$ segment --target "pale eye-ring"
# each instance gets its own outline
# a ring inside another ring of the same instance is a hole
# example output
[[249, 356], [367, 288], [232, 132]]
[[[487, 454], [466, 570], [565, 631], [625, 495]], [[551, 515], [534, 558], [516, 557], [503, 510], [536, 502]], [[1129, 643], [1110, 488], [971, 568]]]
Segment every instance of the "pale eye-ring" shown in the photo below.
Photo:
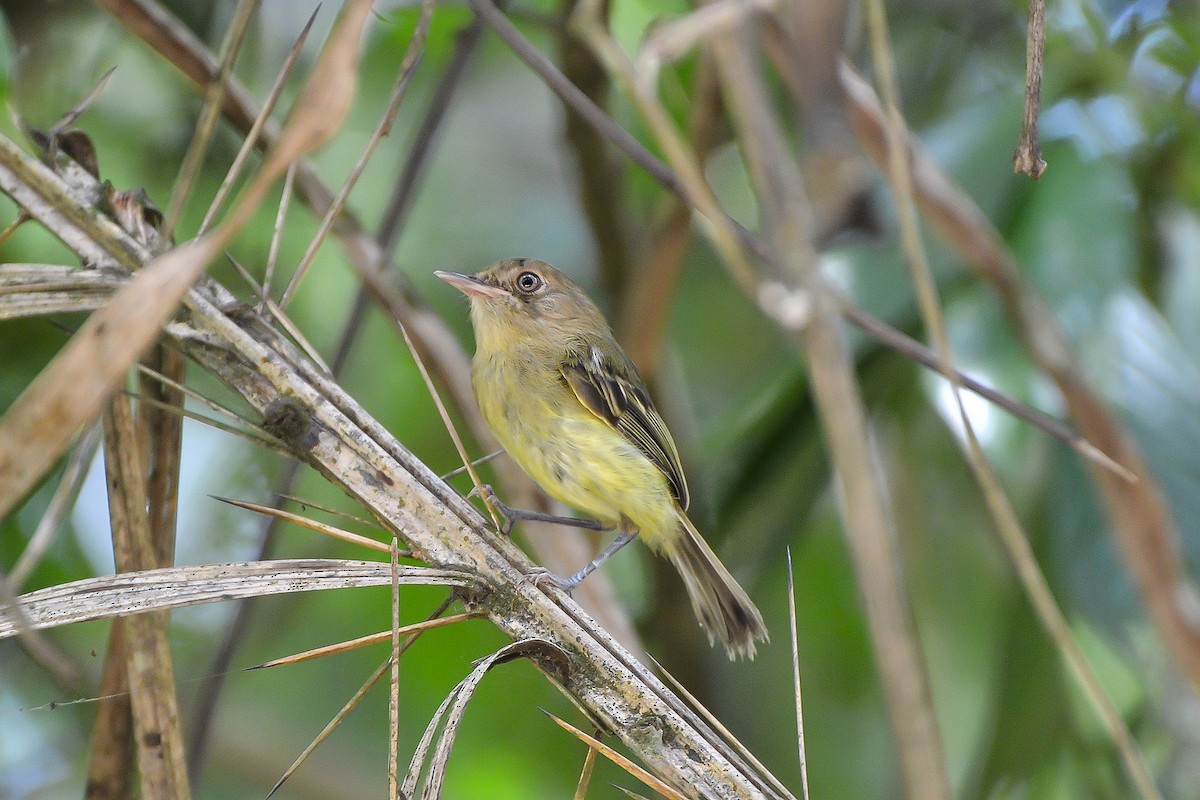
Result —
[[517, 288], [523, 293], [528, 294], [532, 294], [542, 287], [543, 283], [543, 279], [536, 273], [531, 271], [525, 271], [518, 275], [515, 283]]

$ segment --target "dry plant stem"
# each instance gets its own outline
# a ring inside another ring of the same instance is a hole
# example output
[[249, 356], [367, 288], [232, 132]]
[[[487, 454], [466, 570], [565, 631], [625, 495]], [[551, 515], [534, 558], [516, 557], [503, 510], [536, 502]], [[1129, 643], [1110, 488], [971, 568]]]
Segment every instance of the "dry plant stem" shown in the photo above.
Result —
[[801, 800], [809, 800], [807, 765], [802, 704], [801, 678], [799, 661], [798, 626], [795, 593], [795, 583], [790, 545], [787, 549], [788, 603], [791, 647], [793, 687], [795, 699], [798, 753], [798, 760], [801, 776]]
[[[586, 800], [588, 791], [594, 770], [597, 751], [590, 747], [587, 752], [575, 793], [572, 800]], [[599, 731], [595, 736], [599, 737]]]
[[[137, 367], [140, 379], [150, 379], [203, 405], [215, 413], [241, 424], [260, 435], [257, 443], [263, 443], [269, 436], [252, 422], [182, 383], [167, 376], [155, 370], [144, 363], [139, 363]], [[193, 417], [208, 424], [213, 424], [212, 421], [194, 414]], [[147, 394], [143, 391], [142, 398], [148, 398]], [[179, 413], [187, 415], [186, 410]]]
[[88, 756], [85, 800], [125, 800], [133, 795], [130, 785], [135, 761], [132, 713], [128, 695], [129, 688], [125, 632], [130, 620], [114, 617], [107, 642], [104, 665], [99, 686], [99, 700]]
[[285, 223], [293, 194], [297, 164], [293, 163], [286, 173], [276, 213], [275, 222], [270, 243], [262, 282], [258, 309], [260, 314], [271, 300], [270, 293], [278, 260], [279, 252], [285, 228]]
[[283, 444], [255, 428], [248, 430], [237, 427], [169, 403], [165, 403], [132, 391], [123, 390], [124, 394], [139, 401], [139, 408], [153, 408], [188, 419], [194, 420], [214, 429], [242, 439], [252, 444], [272, 450], [282, 455], [291, 455]]
[[390, 549], [391, 583], [391, 609], [392, 613], [391, 640], [392, 649], [390, 657], [391, 667], [389, 699], [389, 740], [388, 763], [389, 800], [399, 800], [398, 761], [399, 739], [399, 696], [400, 676], [399, 672], [401, 639], [398, 546], [398, 539], [393, 536]]
[[[167, 631], [168, 616], [164, 610], [135, 616], [127, 621], [125, 651], [142, 797], [157, 800], [186, 800], [190, 796]], [[145, 475], [135, 415], [128, 397], [119, 394], [113, 398], [104, 416], [106, 470], [115, 562], [119, 572], [130, 572], [152, 569], [159, 565], [148, 517]]]
[[[246, 671], [271, 668], [285, 665], [289, 665], [330, 655], [341, 653], [386, 641], [392, 641], [394, 630], [389, 630], [381, 633], [372, 634], [275, 659], [245, 669]], [[406, 635], [455, 624], [479, 616], [476, 614], [464, 612], [459, 614], [419, 622], [397, 628], [395, 632]], [[396, 583], [399, 579], [393, 578], [391, 583]]]
[[[279, 502], [290, 502], [299, 506], [305, 511], [316, 510], [347, 521], [370, 527], [375, 523], [362, 516], [355, 515], [328, 505], [316, 502], [309, 498], [303, 498], [290, 494], [282, 494]], [[411, 554], [406, 552], [405, 557], [411, 557]]]
[[[19, 600], [27, 625], [34, 630], [124, 616], [139, 615], [154, 611], [164, 611], [197, 604], [290, 593], [389, 585], [392, 579], [389, 565], [381, 562], [331, 559], [279, 559], [260, 562], [221, 563], [196, 566], [162, 568], [86, 579], [52, 586], [22, 595]], [[471, 576], [455, 571], [406, 566], [402, 567], [400, 581], [406, 585], [431, 585], [460, 588], [474, 585]], [[7, 612], [0, 619], [0, 640], [20, 633], [21, 625]]]
[[1014, 171], [1037, 179], [1041, 177], [1047, 166], [1041, 154], [1038, 127], [1040, 112], [1045, 40], [1045, 0], [1029, 0], [1029, 13], [1027, 47], [1026, 87], [1020, 136], [1013, 158]]
[[747, 30], [714, 37], [711, 45], [724, 84], [725, 98], [759, 202], [763, 224], [777, 263], [806, 289], [811, 299], [811, 319], [799, 337], [810, 369], [810, 379], [841, 498], [841, 512], [886, 697], [908, 797], [932, 800], [952, 798], [924, 659], [916, 632], [886, 504], [885, 492], [870, 443], [865, 412], [842, 335], [837, 303], [823, 284], [807, 234], [808, 211], [800, 170], [787, 148], [786, 139], [753, 61]]
[[[1180, 559], [1179, 533], [1155, 480], [1142, 459], [1129, 432], [1096, 395], [1078, 369], [1079, 359], [1046, 303], [1023, 282], [1019, 265], [983, 212], [910, 137], [908, 144], [915, 200], [931, 226], [959, 252], [981, 281], [993, 286], [1013, 328], [1036, 363], [1056, 383], [1082, 436], [1137, 477], [1133, 483], [1091, 461], [1092, 477], [1104, 501], [1124, 557], [1169, 651], [1195, 685], [1200, 685], [1200, 629], [1191, 610], [1198, 592]], [[840, 75], [850, 118], [863, 150], [880, 165], [887, 163], [883, 115], [870, 87], [845, 63]]]
[[[228, 498], [216, 497], [216, 499], [234, 506], [267, 515], [274, 519], [289, 522], [352, 544], [385, 553], [390, 552], [390, 548], [381, 542], [363, 536], [312, 520], [302, 515], [289, 512], [276, 508]], [[411, 553], [405, 552], [405, 557], [411, 557]]]
[[[147, 496], [150, 529], [158, 564], [165, 567], [174, 561], [180, 466], [182, 452], [183, 392], [169, 384], [154, 380], [143, 374], [139, 374], [140, 394], [148, 400], [139, 404], [138, 408], [147, 470]], [[142, 361], [177, 386], [184, 380], [185, 362], [181, 353], [159, 342]]]
[[[524, 578], [532, 565], [510, 542], [492, 534], [476, 511], [416, 459], [336, 385], [308, 363], [264, 321], [214, 282], [203, 280], [184, 296], [183, 316], [167, 328], [188, 355], [231, 387], [270, 422], [266, 427], [284, 438], [299, 456], [361, 503], [391, 532], [405, 537], [428, 564], [473, 575], [489, 590], [466, 593], [466, 597], [484, 611], [498, 628], [514, 640], [544, 639], [567, 653], [571, 669], [557, 681], [571, 698], [620, 738], [660, 776], [694, 796], [781, 797], [768, 781], [758, 776], [664, 686], [565, 595], [552, 590], [553, 598]], [[113, 237], [91, 246], [100, 251], [138, 249], [121, 231], [113, 231]]]
[[207, 88], [201, 112], [175, 182], [165, 215], [162, 230], [164, 239], [171, 239], [198, 175], [218, 120], [225, 91], [250, 23], [258, 9], [261, 0], [240, 0], [226, 34], [222, 49], [220, 72]]

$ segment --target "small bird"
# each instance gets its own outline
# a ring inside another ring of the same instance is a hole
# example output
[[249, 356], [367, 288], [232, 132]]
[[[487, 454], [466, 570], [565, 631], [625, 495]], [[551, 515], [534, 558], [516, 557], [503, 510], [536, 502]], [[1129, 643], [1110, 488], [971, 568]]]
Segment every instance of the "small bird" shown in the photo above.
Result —
[[696, 615], [712, 643], [719, 638], [731, 657], [754, 658], [756, 642], [769, 638], [761, 614], [685, 515], [690, 497], [675, 444], [633, 364], [617, 342], [601, 312], [576, 283], [549, 264], [528, 258], [505, 259], [472, 276], [438, 270], [435, 275], [468, 295], [476, 345], [472, 368], [473, 388], [484, 418], [505, 450], [548, 494], [594, 518], [604, 529], [618, 531], [618, 537], [604, 552], [572, 577], [555, 581], [568, 591], [626, 543], [637, 536], [670, 559], [682, 577]]

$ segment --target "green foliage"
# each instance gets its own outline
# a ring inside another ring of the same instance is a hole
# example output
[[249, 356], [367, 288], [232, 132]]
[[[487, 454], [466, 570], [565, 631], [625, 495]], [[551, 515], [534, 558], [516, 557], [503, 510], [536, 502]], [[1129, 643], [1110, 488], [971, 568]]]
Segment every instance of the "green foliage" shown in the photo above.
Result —
[[[1127, 422], [1170, 503], [1193, 574], [1200, 565], [1200, 256], [1200, 42], [1195, 9], [1171, 7], [1156, 17], [1106, 17], [1102, 5], [1080, 0], [1053, 9], [1046, 61], [1044, 141], [1049, 170], [1038, 184], [1011, 174], [1024, 70], [1022, 15], [1011, 3], [893, 4], [894, 41], [909, 120], [935, 157], [985, 211], [1070, 336], [1089, 377]], [[896, 797], [899, 768], [858, 590], [837, 515], [838, 497], [798, 351], [729, 281], [708, 246], [696, 238], [672, 303], [656, 390], [697, 488], [696, 514], [712, 543], [763, 608], [773, 641], [753, 664], [727, 664], [690, 622], [677, 580], [643, 558], [614, 561], [616, 585], [635, 585], [637, 620], [654, 656], [689, 686], [789, 786], [798, 787], [786, 610], [785, 547], [795, 561], [809, 769], [814, 797]], [[958, 798], [1129, 797], [1119, 761], [1021, 594], [962, 458], [941, 383], [860, 335], [850, 334], [870, 410]], [[506, 255], [542, 257], [576, 276], [610, 310], [621, 303], [601, 281], [556, 98], [489, 35], [454, 102], [393, 259], [413, 286], [466, 342], [466, 306], [430, 275], [436, 268], [472, 271]], [[1179, 680], [1129, 578], [1086, 470], [1068, 449], [991, 408], [979, 417], [985, 447], [999, 468], [1054, 591], [1164, 786], [1187, 798], [1200, 792], [1194, 766], [1200, 721], [1194, 689]], [[0, 52], [0, 93], [22, 118], [45, 128], [115, 63], [114, 82], [78, 123], [97, 143], [103, 175], [121, 188], [142, 186], [165, 207], [199, 102], [181, 77], [99, 12], [56, 15], [53, 27], [15, 16]], [[197, 798], [260, 795], [386, 655], [379, 647], [291, 667], [228, 674]], [[540, 705], [570, 719], [574, 710], [535, 669], [515, 663], [490, 674], [464, 719], [446, 797], [568, 797], [585, 753], [536, 711]], [[49, 798], [79, 796], [93, 706], [48, 709], [45, 703], [94, 696], [105, 633], [96, 625], [47, 634], [85, 673], [83, 688], [59, 688], [9, 640], [0, 645], [0, 796]], [[278, 460], [189, 425], [184, 459], [192, 458], [184, 556], [198, 560], [252, 558], [256, 524], [206, 497], [218, 493], [266, 503]], [[458, 461], [411, 358], [389, 321], [372, 311], [341, 383], [434, 470], [450, 471]], [[928, 232], [952, 337], [964, 367], [1017, 398], [1061, 415], [1061, 400], [1031, 365], [987, 290]], [[261, 605], [234, 668], [388, 627], [387, 592], [358, 590], [272, 599]], [[386, 786], [387, 696], [379, 688], [278, 797], [379, 797]], [[886, 192], [873, 188], [870, 199], [884, 235], [843, 237], [827, 252], [829, 267], [857, 303], [922, 339]], [[473, 664], [505, 643], [484, 621], [429, 634], [403, 662], [401, 697], [401, 756], [411, 751], [434, 709]], [[349, 203], [370, 229], [380, 214], [460, 29], [473, 18], [465, 7], [438, 7], [423, 63], [398, 121]], [[340, 137], [314, 159], [327, 184], [337, 187], [356, 159], [384, 103], [417, 16], [410, 9], [389, 12], [373, 27], [353, 117]], [[331, 354], [358, 285], [336, 245], [326, 244], [288, 313], [323, 354]], [[100, 472], [26, 588], [50, 585], [111, 569], [84, 532], [107, 523]], [[66, 333], [43, 320], [0, 322], [0, 408], [6, 408], [64, 342]], [[231, 609], [178, 612], [176, 662], [186, 716]], [[623, 161], [625, 219], [640, 244], [670, 202], [657, 184]], [[261, 97], [300, 20], [263, 27], [237, 73]], [[737, 218], [750, 225], [757, 214], [736, 148], [716, 151], [708, 175]], [[36, 526], [57, 478], [51, 476], [0, 529], [0, 570], [10, 570]], [[181, 239], [192, 235], [239, 141], [222, 129], [180, 226]], [[619, 40], [633, 48], [660, 17], [686, 13], [688, 5], [621, 1], [611, 15]], [[73, 263], [58, 242], [26, 224], [0, 247], [3, 262]], [[260, 278], [275, 219], [268, 206], [230, 250]], [[294, 201], [278, 262], [284, 276], [298, 262], [317, 223]], [[691, 56], [661, 79], [671, 113], [684, 122], [696, 69]], [[276, 555], [362, 555], [290, 527]], [[296, 493], [353, 512], [352, 505], [313, 474], [305, 474]], [[403, 621], [420, 620], [442, 597], [434, 591], [405, 590]], [[640, 790], [624, 773], [602, 763], [588, 797], [619, 797], [609, 781]], [[613, 116], [655, 150], [623, 94], [613, 89]], [[540, 48], [553, 53], [554, 25], [517, 17]], [[227, 265], [211, 273], [249, 301], [253, 295]], [[193, 367], [188, 379], [211, 397], [231, 401]], [[221, 33], [200, 31], [215, 48]]]

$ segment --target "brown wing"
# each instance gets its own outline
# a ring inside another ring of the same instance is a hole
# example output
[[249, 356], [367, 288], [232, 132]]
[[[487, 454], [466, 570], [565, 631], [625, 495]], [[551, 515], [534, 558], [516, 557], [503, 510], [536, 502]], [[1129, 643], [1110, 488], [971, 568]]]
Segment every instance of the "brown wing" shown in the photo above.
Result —
[[652, 461], [665, 475], [681, 508], [686, 511], [689, 503], [688, 490], [677, 450], [665, 423], [655, 409], [640, 379], [626, 358], [619, 363], [605, 357], [592, 345], [569, 355], [560, 368], [567, 383], [581, 402], [599, 418], [621, 433]]

